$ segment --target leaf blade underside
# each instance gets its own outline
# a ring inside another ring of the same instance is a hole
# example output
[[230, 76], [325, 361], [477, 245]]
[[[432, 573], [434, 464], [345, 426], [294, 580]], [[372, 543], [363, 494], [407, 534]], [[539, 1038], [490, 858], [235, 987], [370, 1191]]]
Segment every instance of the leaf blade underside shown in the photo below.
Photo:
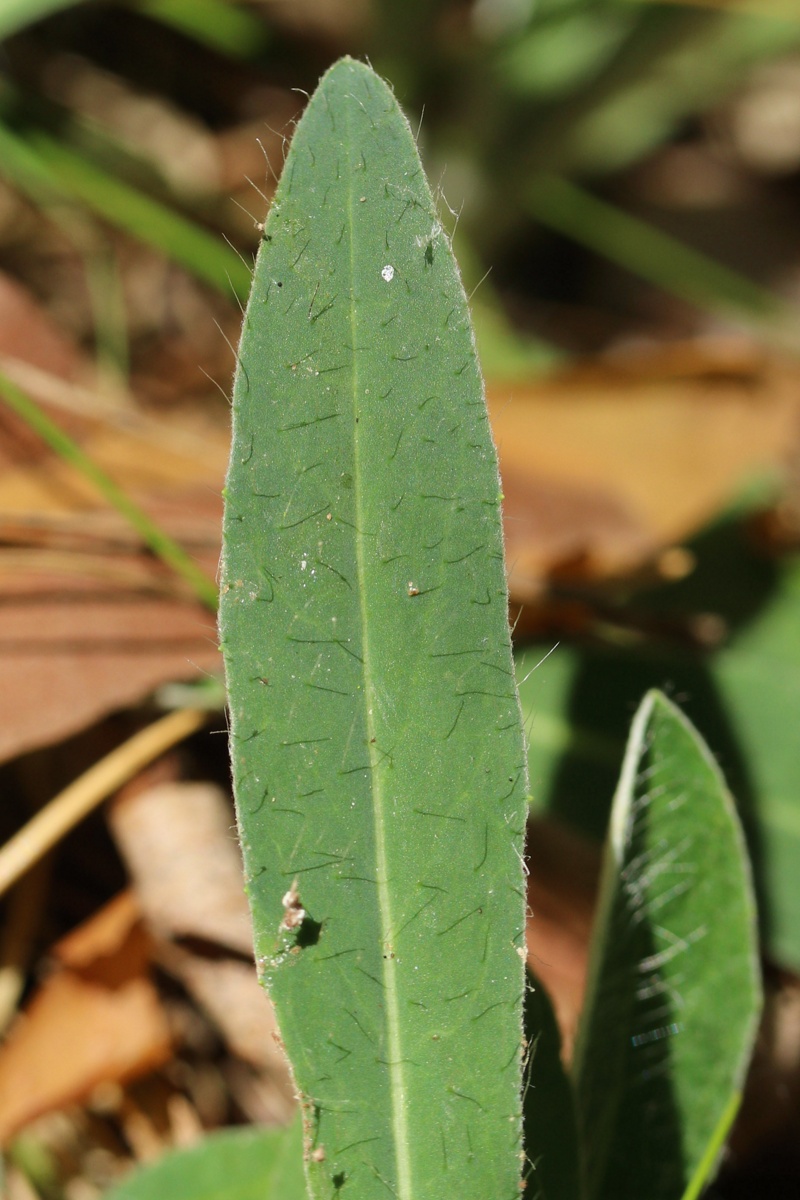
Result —
[[464, 1200], [518, 1195], [524, 902], [521, 857], [527, 783], [522, 727], [510, 653], [496, 464], [463, 289], [407, 124], [387, 86], [363, 65], [345, 59], [328, 72], [298, 126], [265, 230], [241, 344], [234, 403], [234, 442], [227, 489], [220, 626], [231, 698], [232, 757], [244, 857], [262, 976], [270, 990], [306, 1114], [308, 1178], [312, 1195], [330, 1197], [346, 1184], [352, 1197], [415, 1200], [456, 1192]]

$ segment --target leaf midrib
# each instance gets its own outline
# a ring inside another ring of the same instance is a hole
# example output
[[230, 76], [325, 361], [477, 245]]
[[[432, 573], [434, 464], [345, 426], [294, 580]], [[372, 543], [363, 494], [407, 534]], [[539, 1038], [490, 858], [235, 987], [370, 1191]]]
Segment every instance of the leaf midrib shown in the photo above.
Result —
[[[355, 509], [355, 543], [364, 685], [363, 691], [370, 766], [369, 776], [373, 813], [377, 892], [383, 952], [381, 956], [388, 1052], [387, 1058], [398, 1200], [412, 1200], [413, 1194], [405, 1076], [400, 1016], [396, 959], [391, 951], [391, 937], [393, 926], [386, 839], [386, 804], [379, 765], [374, 716], [375, 693], [371, 663], [370, 621], [366, 593], [365, 547], [362, 500], [363, 488], [360, 448], [360, 436], [363, 428], [358, 421], [359, 386], [359, 326], [355, 294], [356, 266], [355, 211], [356, 200], [352, 168], [347, 181], [350, 272], [350, 320], [352, 355], [353, 492]], [[352, 131], [351, 110], [346, 105], [347, 147], [350, 148]]]

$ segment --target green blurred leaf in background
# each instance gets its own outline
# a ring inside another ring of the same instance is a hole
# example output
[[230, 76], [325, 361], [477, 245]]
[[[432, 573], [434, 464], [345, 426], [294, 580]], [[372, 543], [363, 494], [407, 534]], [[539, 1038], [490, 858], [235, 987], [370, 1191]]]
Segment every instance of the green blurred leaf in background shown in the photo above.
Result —
[[302, 1161], [302, 1123], [298, 1117], [288, 1129], [238, 1128], [220, 1131], [208, 1137], [196, 1146], [167, 1155], [152, 1166], [141, 1169], [107, 1195], [107, 1200], [305, 1200], [306, 1192]]

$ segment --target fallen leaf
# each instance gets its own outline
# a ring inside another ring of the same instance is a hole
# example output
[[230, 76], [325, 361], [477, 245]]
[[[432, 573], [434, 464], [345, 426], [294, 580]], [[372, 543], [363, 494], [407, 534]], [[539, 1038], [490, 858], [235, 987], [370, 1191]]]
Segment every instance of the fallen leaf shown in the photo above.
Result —
[[675, 543], [685, 539], [720, 511], [755, 472], [783, 465], [797, 437], [798, 368], [761, 357], [741, 360], [722, 354], [716, 359], [709, 347], [704, 358], [698, 350], [642, 353], [627, 360], [574, 368], [537, 383], [488, 387], [489, 412], [499, 452], [505, 497], [505, 530], [512, 602], [536, 601], [550, 578], [601, 580], [628, 574]]
[[4, 684], [0, 701], [0, 758], [9, 758], [41, 745], [60, 740], [100, 719], [111, 709], [136, 705], [164, 681], [189, 679], [219, 670], [214, 619], [200, 606], [182, 601], [161, 600], [117, 587], [88, 587], [85, 578], [65, 588], [63, 579], [37, 573], [15, 581], [17, 595], [3, 604], [3, 625], [0, 637]]
[[529, 820], [527, 835], [527, 860], [530, 868], [527, 883], [527, 912], [526, 935], [528, 962], [531, 970], [550, 996], [561, 1033], [563, 1060], [569, 1064], [585, 991], [589, 947], [600, 868], [599, 849], [564, 826], [544, 818]]
[[[188, 593], [181, 580], [143, 548], [136, 532], [68, 466], [37, 441], [21, 422], [0, 407], [0, 508], [0, 598], [4, 617], [0, 648], [5, 660], [4, 687], [0, 703], [0, 760], [67, 737], [115, 709], [137, 704], [162, 683], [221, 672], [214, 617]], [[126, 414], [79, 416], [50, 409], [91, 454], [214, 578], [218, 561], [224, 438], [210, 439], [199, 453], [196, 436]]]
[[53, 375], [66, 379], [77, 379], [83, 374], [88, 374], [86, 361], [78, 349], [25, 288], [5, 272], [0, 272], [0, 359], [13, 358], [33, 365]]
[[150, 1072], [171, 1058], [172, 1051], [170, 1034], [158, 995], [149, 977], [150, 939], [145, 931], [133, 893], [127, 892], [118, 896], [52, 949], [56, 968], [41, 985], [0, 1048], [0, 1143], [4, 1143], [27, 1123], [46, 1112], [85, 1100], [98, 1083], [129, 1080]]
[[177, 944], [161, 946], [158, 956], [159, 965], [179, 980], [221, 1034], [231, 1053], [257, 1070], [269, 1084], [272, 1114], [275, 1120], [286, 1120], [292, 1111], [295, 1092], [289, 1073], [287, 1059], [281, 1047], [278, 1028], [270, 1000], [258, 981], [254, 964], [227, 958], [206, 957]]
[[213, 784], [173, 782], [123, 794], [109, 808], [108, 821], [116, 842], [127, 865], [154, 937], [159, 963], [183, 983], [220, 1030], [232, 1052], [257, 1067], [269, 1071], [287, 1116], [293, 1093], [284, 1056], [276, 1041], [277, 1028], [270, 1000], [259, 985], [253, 960], [252, 932], [231, 801]]
[[164, 782], [141, 791], [128, 792], [112, 803], [107, 812], [109, 826], [138, 891], [139, 902], [152, 930], [165, 939], [199, 939], [252, 959], [253, 944], [249, 910], [244, 891], [241, 860], [231, 802], [219, 788], [212, 783]]

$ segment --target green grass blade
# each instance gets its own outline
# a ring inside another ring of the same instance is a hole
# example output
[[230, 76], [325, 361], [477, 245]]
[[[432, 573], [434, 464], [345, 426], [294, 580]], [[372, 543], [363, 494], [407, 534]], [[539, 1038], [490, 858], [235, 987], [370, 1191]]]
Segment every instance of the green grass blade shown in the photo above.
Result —
[[755, 907], [743, 838], [734, 807], [717, 768], [700, 737], [679, 710], [658, 691], [649, 692], [634, 720], [612, 813], [585, 1006], [578, 1038], [574, 1068], [580, 1131], [586, 1164], [585, 1200], [614, 1196], [624, 1200], [679, 1200], [698, 1177], [713, 1169], [708, 1150], [741, 1088], [752, 1047], [760, 1004], [760, 984], [755, 939]]
[[563, 177], [543, 173], [530, 187], [528, 193], [529, 211], [540, 221], [661, 288], [702, 309], [744, 319], [771, 340], [797, 346], [796, 315], [791, 307], [772, 294], [728, 268], [641, 220], [598, 198]]
[[247, 265], [234, 250], [220, 239], [164, 205], [110, 175], [88, 160], [39, 130], [31, 131], [24, 141], [4, 123], [0, 123], [0, 173], [13, 185], [20, 188], [37, 203], [48, 207], [79, 202], [111, 224], [152, 246], [208, 284], [227, 294], [232, 290], [243, 299], [248, 293], [252, 278]]
[[251, 276], [248, 266], [218, 235], [212, 234], [176, 212], [113, 176], [38, 129], [29, 135], [29, 144], [60, 187], [83, 202], [95, 214], [152, 246], [193, 273], [198, 278], [227, 294], [232, 290], [243, 299], [249, 292]]
[[105, 1196], [105, 1200], [305, 1200], [305, 1188], [301, 1157], [302, 1125], [299, 1119], [285, 1129], [231, 1128], [208, 1136], [198, 1145], [171, 1153], [152, 1165], [141, 1169]]
[[256, 57], [268, 45], [270, 34], [265, 20], [254, 11], [230, 0], [144, 0], [136, 5], [137, 10], [162, 23], [177, 29], [180, 33], [229, 56], [248, 58]]
[[188, 583], [201, 602], [215, 612], [217, 605], [217, 591], [214, 583], [183, 548], [161, 529], [78, 444], [44, 413], [41, 408], [4, 374], [0, 372], [0, 393], [8, 406], [32, 428], [54, 452], [80, 472], [97, 490], [133, 527], [156, 556]]
[[227, 487], [220, 629], [229, 682], [235, 789], [261, 976], [271, 991], [308, 1122], [310, 1180], [311, 1195], [329, 1200], [344, 1184], [353, 1200], [423, 1200], [455, 1194], [461, 1200], [509, 1200], [518, 1195], [524, 887], [520, 865], [527, 782], [523, 737], [509, 645], [497, 471], [464, 292], [407, 124], [388, 88], [369, 68], [345, 59], [327, 73], [298, 126], [266, 228], [244, 326], [235, 390], [233, 447]]

